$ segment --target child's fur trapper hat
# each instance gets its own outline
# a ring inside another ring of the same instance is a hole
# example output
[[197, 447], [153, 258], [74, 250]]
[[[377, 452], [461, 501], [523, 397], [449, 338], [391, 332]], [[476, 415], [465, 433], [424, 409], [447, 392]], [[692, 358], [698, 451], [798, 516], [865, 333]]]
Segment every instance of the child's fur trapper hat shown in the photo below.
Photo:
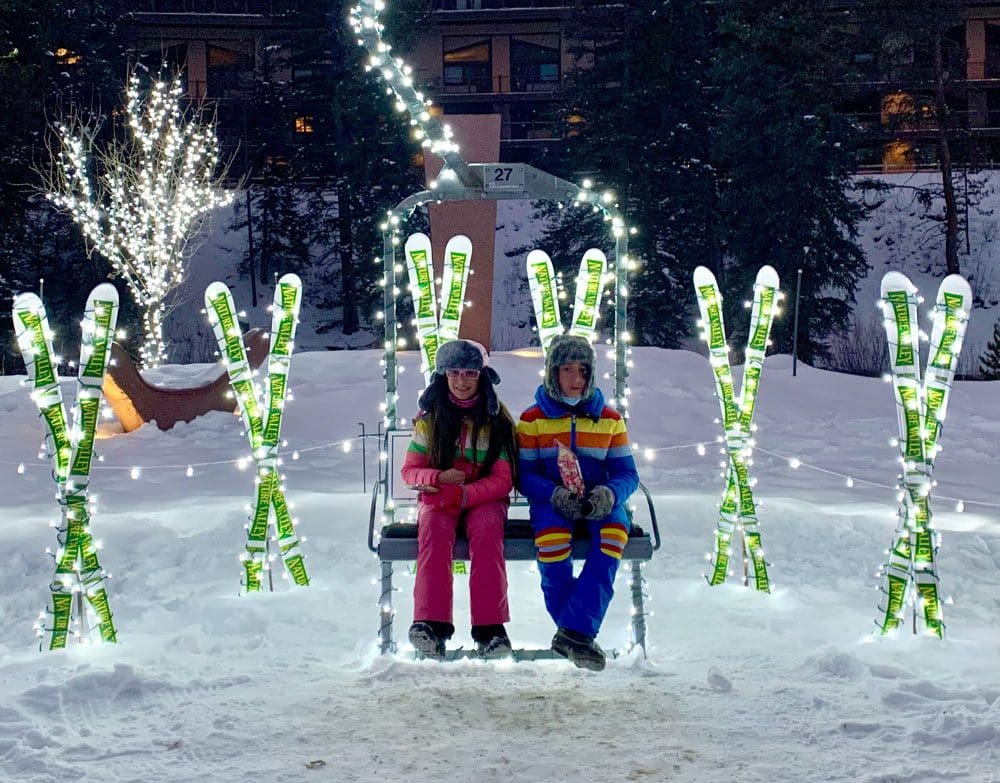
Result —
[[551, 342], [545, 360], [544, 387], [549, 396], [558, 401], [563, 396], [559, 385], [558, 374], [558, 368], [562, 365], [577, 361], [587, 366], [588, 380], [581, 399], [588, 399], [594, 392], [596, 388], [595, 371], [596, 357], [594, 349], [587, 338], [577, 335], [563, 334], [555, 337]]
[[429, 385], [421, 394], [418, 400], [419, 407], [424, 411], [432, 410], [440, 394], [447, 395], [447, 387], [446, 374], [448, 370], [476, 370], [480, 371], [479, 386], [479, 393], [486, 396], [487, 409], [490, 415], [496, 415], [499, 411], [499, 402], [493, 386], [500, 383], [500, 377], [496, 370], [489, 366], [486, 350], [477, 341], [457, 339], [442, 344], [438, 349], [435, 358], [435, 370]]

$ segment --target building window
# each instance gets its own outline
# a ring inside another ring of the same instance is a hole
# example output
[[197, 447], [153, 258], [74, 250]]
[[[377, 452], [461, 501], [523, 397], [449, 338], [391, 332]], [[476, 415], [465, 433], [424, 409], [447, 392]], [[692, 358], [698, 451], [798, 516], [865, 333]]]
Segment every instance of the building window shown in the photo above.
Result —
[[511, 41], [511, 60], [512, 92], [550, 91], [558, 85], [560, 78], [560, 52], [557, 40], [552, 46], [513, 37]]
[[902, 91], [896, 91], [885, 96], [882, 101], [881, 114], [881, 124], [887, 128], [912, 130], [918, 113], [916, 103], [912, 95]]
[[615, 42], [595, 42], [593, 56], [593, 67], [599, 81], [606, 86], [619, 85], [624, 80], [625, 64], [625, 56], [622, 50], [622, 44]]
[[78, 53], [63, 47], [61, 47], [56, 49], [54, 53], [55, 55], [57, 64], [61, 66], [70, 66], [79, 64], [82, 58]]
[[295, 133], [308, 134], [313, 133], [314, 129], [313, 125], [314, 119], [312, 115], [304, 115], [295, 117]]
[[246, 97], [254, 79], [254, 43], [250, 41], [228, 41], [224, 42], [210, 42], [207, 46], [206, 54], [207, 60], [207, 84], [209, 96], [219, 98]]
[[566, 137], [575, 137], [580, 135], [585, 119], [580, 113], [573, 112], [566, 117]]
[[445, 38], [443, 58], [443, 79], [445, 92], [492, 93], [492, 72], [491, 47], [488, 39], [463, 44], [459, 41], [450, 42]]
[[987, 22], [985, 26], [985, 78], [989, 79], [1000, 78], [1000, 23], [991, 22]]
[[883, 170], [887, 172], [912, 171], [916, 169], [916, 159], [912, 144], [907, 141], [895, 140], [886, 144], [883, 149]]
[[553, 109], [546, 105], [533, 102], [516, 102], [511, 105], [510, 114], [510, 122], [505, 137], [513, 141], [546, 140], [554, 139], [560, 137], [560, 130], [553, 118]]

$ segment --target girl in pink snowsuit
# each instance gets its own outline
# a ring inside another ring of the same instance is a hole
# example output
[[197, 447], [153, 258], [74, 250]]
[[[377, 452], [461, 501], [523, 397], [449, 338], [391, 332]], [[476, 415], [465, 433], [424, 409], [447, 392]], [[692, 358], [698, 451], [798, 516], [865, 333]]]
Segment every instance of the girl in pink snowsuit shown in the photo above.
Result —
[[485, 350], [475, 342], [455, 339], [437, 349], [433, 379], [419, 399], [421, 411], [414, 423], [414, 432], [400, 473], [404, 482], [418, 490], [418, 554], [414, 593], [414, 622], [409, 631], [409, 640], [424, 656], [441, 659], [445, 657], [445, 642], [454, 634], [452, 566], [453, 548], [459, 523], [463, 524], [468, 538], [471, 565], [470, 586], [472, 633], [478, 654], [494, 659], [511, 653], [511, 645], [504, 626], [509, 619], [503, 540], [516, 454], [515, 429], [510, 413], [499, 402], [493, 387], [501, 380], [495, 370], [488, 366]]

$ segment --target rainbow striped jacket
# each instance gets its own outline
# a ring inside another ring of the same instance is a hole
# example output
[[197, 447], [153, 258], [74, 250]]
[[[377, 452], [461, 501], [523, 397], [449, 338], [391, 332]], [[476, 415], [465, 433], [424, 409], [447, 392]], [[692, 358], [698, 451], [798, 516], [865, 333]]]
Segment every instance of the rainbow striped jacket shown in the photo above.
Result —
[[543, 386], [539, 386], [535, 395], [536, 404], [522, 413], [517, 428], [519, 451], [518, 459], [519, 489], [531, 505], [548, 504], [555, 488], [562, 485], [557, 460], [559, 442], [572, 449], [577, 456], [587, 491], [598, 485], [606, 485], [614, 493], [617, 505], [622, 505], [637, 488], [639, 479], [624, 420], [618, 412], [606, 405], [603, 393], [597, 388], [594, 395], [572, 409], [548, 395]]

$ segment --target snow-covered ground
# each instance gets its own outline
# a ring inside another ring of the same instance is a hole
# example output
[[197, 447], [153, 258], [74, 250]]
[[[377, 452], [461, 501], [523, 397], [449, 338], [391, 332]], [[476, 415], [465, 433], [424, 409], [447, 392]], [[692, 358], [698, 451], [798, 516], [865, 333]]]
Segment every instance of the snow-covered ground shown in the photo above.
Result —
[[[804, 368], [792, 379], [787, 357], [769, 357], [759, 400], [757, 474], [764, 540], [777, 589], [771, 597], [748, 592], [734, 583], [710, 589], [701, 578], [722, 486], [714, 448], [717, 408], [707, 361], [694, 353], [636, 349], [631, 431], [640, 448], [642, 477], [654, 495], [665, 544], [647, 568], [651, 608], [648, 657], [623, 655], [599, 674], [577, 670], [566, 662], [445, 664], [377, 656], [377, 565], [365, 545], [368, 499], [361, 489], [361, 449], [346, 453], [338, 443], [377, 421], [380, 387], [377, 353], [305, 352], [293, 359], [294, 396], [286, 420], [288, 494], [301, 520], [312, 586], [241, 598], [239, 562], [253, 474], [228, 463], [247, 451], [237, 418], [218, 412], [164, 433], [150, 427], [102, 439], [93, 486], [100, 505], [95, 521], [121, 644], [38, 652], [31, 624], [47, 600], [56, 507], [49, 471], [35, 457], [42, 432], [27, 393], [14, 378], [0, 378], [0, 498], [0, 595], [0, 781], [432, 781], [462, 779], [514, 783], [548, 781], [866, 781], [1000, 781], [1000, 677], [996, 665], [1000, 596], [1000, 383], [957, 383], [938, 461], [938, 496], [965, 500], [961, 515], [952, 499], [936, 502], [948, 626], [948, 639], [873, 637], [877, 569], [894, 527], [894, 411], [890, 388], [879, 381]], [[552, 633], [532, 568], [522, 562], [511, 566], [512, 638], [518, 646], [546, 646]], [[495, 355], [503, 397], [513, 410], [528, 405], [541, 360], [530, 351]], [[599, 639], [606, 648], [625, 647], [628, 599], [618, 595]], [[455, 644], [470, 644], [464, 577], [458, 576]], [[412, 409], [417, 388], [416, 356], [406, 355], [401, 409]], [[398, 631], [411, 621], [410, 579], [403, 574], [396, 599]], [[377, 460], [368, 444], [368, 481]], [[793, 471], [785, 456], [804, 463]]]

